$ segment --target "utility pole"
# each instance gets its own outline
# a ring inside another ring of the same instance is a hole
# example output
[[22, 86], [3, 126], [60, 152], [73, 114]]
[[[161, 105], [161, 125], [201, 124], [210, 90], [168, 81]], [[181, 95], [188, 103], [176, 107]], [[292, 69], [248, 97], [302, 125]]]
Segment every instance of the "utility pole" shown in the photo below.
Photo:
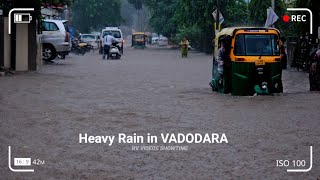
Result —
[[220, 29], [220, 25], [219, 20], [220, 16], [219, 18], [220, 10], [220, 0], [217, 0], [217, 11], [216, 24], [216, 29], [217, 27], [219, 31]]

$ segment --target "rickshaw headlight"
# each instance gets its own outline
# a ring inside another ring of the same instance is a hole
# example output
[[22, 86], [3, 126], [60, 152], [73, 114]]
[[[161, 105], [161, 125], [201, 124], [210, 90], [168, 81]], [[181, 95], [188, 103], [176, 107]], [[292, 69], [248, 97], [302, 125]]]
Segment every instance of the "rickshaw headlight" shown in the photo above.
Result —
[[261, 88], [264, 90], [267, 89], [267, 82], [262, 82]]
[[261, 68], [257, 68], [257, 72], [260, 76], [261, 75], [265, 72], [262, 71], [265, 69]]

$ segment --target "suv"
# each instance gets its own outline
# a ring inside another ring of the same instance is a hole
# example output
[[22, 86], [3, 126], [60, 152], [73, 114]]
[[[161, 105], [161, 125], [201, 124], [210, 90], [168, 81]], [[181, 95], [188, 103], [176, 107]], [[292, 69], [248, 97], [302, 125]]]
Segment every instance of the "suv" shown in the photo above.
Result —
[[101, 42], [100, 45], [101, 43], [100, 49], [101, 55], [103, 52], [103, 47], [104, 37], [108, 34], [106, 33], [111, 33], [112, 37], [113, 35], [115, 39], [121, 43], [120, 48], [121, 53], [123, 54], [123, 47], [124, 43], [123, 36], [121, 29], [118, 27], [106, 27], [106, 28], [102, 30], [100, 37]]
[[67, 24], [67, 20], [53, 20], [45, 19], [47, 20], [43, 20], [42, 24], [43, 30], [42, 40], [43, 48], [43, 60], [48, 61], [50, 61], [54, 59], [59, 55], [65, 56], [66, 55], [70, 52], [71, 48], [71, 44], [66, 24]]

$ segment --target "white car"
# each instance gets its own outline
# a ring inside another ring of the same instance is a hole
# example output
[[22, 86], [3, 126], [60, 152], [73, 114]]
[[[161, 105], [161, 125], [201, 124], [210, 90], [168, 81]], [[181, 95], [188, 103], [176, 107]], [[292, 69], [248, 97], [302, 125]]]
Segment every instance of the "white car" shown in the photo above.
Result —
[[64, 56], [70, 52], [71, 48], [71, 43], [69, 35], [67, 28], [67, 20], [53, 20], [45, 19], [47, 20], [43, 20], [42, 25], [43, 30], [42, 35], [43, 55], [43, 60], [47, 61], [51, 61], [57, 57], [57, 55], [61, 55]]
[[95, 34], [81, 34], [81, 40], [87, 43], [88, 43], [93, 46], [94, 49], [98, 49], [99, 47], [99, 35]]
[[158, 44], [159, 37], [152, 37], [152, 42], [153, 46], [154, 44]]
[[158, 40], [158, 45], [161, 46], [167, 46], [168, 44], [168, 39], [165, 37], [160, 37]]
[[100, 51], [102, 54], [103, 50], [103, 44], [104, 40], [103, 42], [105, 36], [109, 33], [111, 33], [111, 34], [115, 39], [121, 43], [120, 46], [121, 53], [123, 54], [124, 39], [123, 36], [121, 29], [118, 27], [106, 27], [106, 28], [102, 30], [100, 37], [101, 42]]

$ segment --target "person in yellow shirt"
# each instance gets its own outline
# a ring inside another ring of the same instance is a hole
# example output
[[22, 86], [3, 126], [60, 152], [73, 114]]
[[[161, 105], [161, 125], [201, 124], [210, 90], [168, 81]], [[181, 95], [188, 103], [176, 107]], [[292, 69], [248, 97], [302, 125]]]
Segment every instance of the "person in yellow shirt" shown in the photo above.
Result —
[[183, 57], [187, 58], [188, 54], [188, 48], [189, 42], [186, 38], [182, 38], [184, 39], [180, 42], [181, 50], [182, 59]]

